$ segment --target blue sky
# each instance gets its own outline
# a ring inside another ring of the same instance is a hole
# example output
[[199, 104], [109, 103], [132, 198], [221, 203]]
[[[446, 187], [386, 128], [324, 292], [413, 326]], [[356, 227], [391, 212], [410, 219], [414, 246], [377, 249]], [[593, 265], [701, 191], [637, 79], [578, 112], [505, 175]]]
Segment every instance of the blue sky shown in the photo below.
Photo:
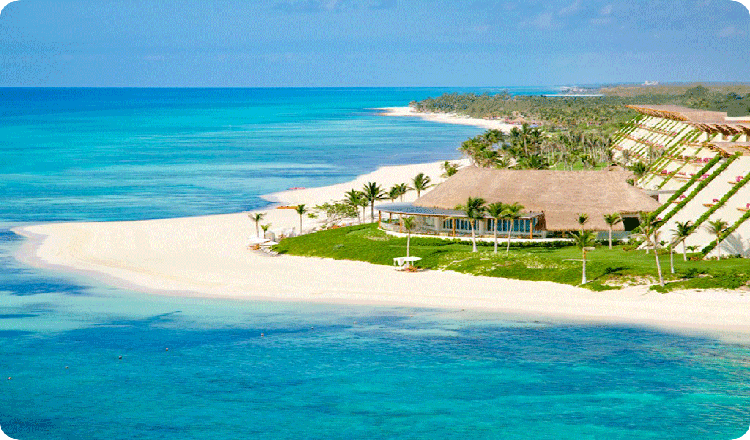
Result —
[[666, 0], [644, 1], [585, 0], [513, 1], [475, 0], [254, 0], [20, 0], [10, 3], [0, 16], [0, 86], [491, 86], [546, 85], [656, 81], [750, 81], [750, 13], [739, 3], [729, 0]]

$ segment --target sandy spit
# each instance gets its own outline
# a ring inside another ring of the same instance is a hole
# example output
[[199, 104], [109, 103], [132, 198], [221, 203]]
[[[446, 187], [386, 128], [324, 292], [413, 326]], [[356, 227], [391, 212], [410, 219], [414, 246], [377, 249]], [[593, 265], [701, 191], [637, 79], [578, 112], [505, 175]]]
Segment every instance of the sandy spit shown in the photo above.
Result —
[[[287, 256], [271, 257], [247, 247], [248, 240], [255, 235], [255, 227], [245, 212], [225, 215], [127, 222], [42, 224], [15, 228], [15, 232], [28, 238], [16, 257], [30, 265], [86, 275], [108, 284], [151, 293], [258, 300], [360, 304], [492, 311], [523, 319], [541, 319], [568, 322], [643, 326], [682, 332], [716, 335], [745, 342], [750, 334], [750, 296], [741, 291], [686, 291], [658, 294], [639, 286], [619, 291], [597, 292], [561, 284], [481, 277], [452, 272], [432, 271], [405, 273], [388, 267], [359, 262]], [[381, 168], [344, 184], [278, 193], [268, 196], [284, 206], [305, 203], [310, 206], [343, 197], [344, 191], [361, 187], [366, 181], [377, 181], [385, 187], [408, 180], [419, 172], [424, 172], [440, 182], [441, 165], [436, 163]], [[265, 219], [278, 231], [298, 226], [299, 218], [293, 210], [269, 208]], [[303, 230], [318, 226], [319, 221], [304, 218]]]

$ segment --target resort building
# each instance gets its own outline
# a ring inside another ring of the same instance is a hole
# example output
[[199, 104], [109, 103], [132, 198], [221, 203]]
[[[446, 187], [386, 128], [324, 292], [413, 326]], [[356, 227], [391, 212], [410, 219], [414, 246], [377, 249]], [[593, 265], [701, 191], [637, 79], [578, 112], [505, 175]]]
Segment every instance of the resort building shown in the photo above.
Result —
[[[524, 208], [520, 218], [513, 220], [501, 220], [498, 225], [499, 234], [505, 236], [510, 232], [515, 238], [547, 238], [564, 236], [565, 232], [579, 230], [578, 214], [589, 214], [589, 219], [585, 229], [597, 231], [609, 231], [603, 217], [606, 214], [619, 213], [625, 220], [613, 228], [622, 235], [638, 226], [638, 213], [653, 211], [659, 207], [657, 200], [625, 182], [630, 174], [619, 169], [609, 169], [601, 171], [504, 170], [473, 167], [464, 168], [441, 184], [412, 203], [396, 203], [377, 206], [381, 229], [397, 232], [403, 232], [400, 219], [405, 216], [413, 216], [418, 224], [415, 233], [454, 237], [471, 235], [471, 224], [465, 213], [455, 207], [466, 203], [468, 197], [481, 197], [488, 204], [497, 202], [521, 204]], [[495, 229], [495, 220], [487, 216], [481, 220], [475, 221], [474, 228], [478, 236], [492, 236]]]
[[[635, 182], [636, 186], [657, 197], [663, 206], [657, 210], [662, 240], [669, 241], [673, 238], [677, 222], [691, 221], [691, 232], [686, 241], [687, 246], [694, 246], [705, 255], [714, 257], [717, 253], [750, 256], [750, 185], [746, 185], [750, 179], [750, 117], [727, 117], [727, 113], [698, 110], [676, 106], [628, 106], [640, 113], [615, 138], [615, 159], [625, 165], [641, 162], [651, 164], [645, 174]], [[710, 221], [726, 221], [729, 227], [719, 235], [720, 247], [715, 249], [714, 243], [717, 237], [707, 227]]]

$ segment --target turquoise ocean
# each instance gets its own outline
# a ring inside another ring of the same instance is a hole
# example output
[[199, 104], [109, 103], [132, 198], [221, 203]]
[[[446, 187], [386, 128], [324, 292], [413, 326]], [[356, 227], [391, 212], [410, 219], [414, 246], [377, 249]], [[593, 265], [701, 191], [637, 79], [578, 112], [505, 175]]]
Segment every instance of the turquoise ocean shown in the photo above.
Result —
[[[42, 222], [132, 220], [235, 212], [266, 206], [261, 195], [291, 187], [336, 184], [381, 166], [457, 158], [459, 142], [482, 131], [477, 128], [379, 116], [373, 107], [402, 106], [413, 100], [450, 92], [492, 92], [506, 89], [0, 89], [0, 427], [15, 439], [548, 439], [735, 439], [750, 426], [750, 346], [631, 327], [572, 325], [464, 311], [216, 300], [149, 295], [108, 287], [80, 276], [27, 267], [12, 257], [23, 241], [9, 230], [18, 225]], [[553, 94], [554, 88], [516, 88], [511, 93]]]

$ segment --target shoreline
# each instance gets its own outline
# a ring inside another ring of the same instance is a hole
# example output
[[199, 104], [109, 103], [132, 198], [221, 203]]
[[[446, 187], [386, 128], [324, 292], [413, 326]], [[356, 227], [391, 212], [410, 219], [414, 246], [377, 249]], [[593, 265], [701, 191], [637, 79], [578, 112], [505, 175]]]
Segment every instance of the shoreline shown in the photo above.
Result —
[[[223, 298], [241, 300], [409, 307], [456, 310], [466, 309], [496, 313], [521, 319], [542, 319], [554, 322], [645, 327], [696, 335], [713, 335], [733, 342], [750, 334], [750, 297], [739, 291], [681, 291], [662, 294], [649, 291], [645, 285], [616, 291], [598, 292], [562, 284], [475, 276], [446, 271], [399, 272], [390, 267], [355, 261], [287, 256], [274, 257], [247, 249], [247, 239], [255, 235], [255, 227], [245, 212], [240, 213], [184, 218], [122, 222], [103, 222], [55, 223], [17, 227], [12, 231], [27, 238], [16, 255], [17, 260], [33, 266], [84, 277], [118, 288], [172, 296]], [[345, 190], [362, 187], [363, 182], [376, 181], [386, 187], [422, 171], [439, 181], [440, 162], [435, 163], [383, 167], [349, 182], [325, 187], [285, 191], [263, 196], [280, 204], [306, 203], [311, 206], [342, 197]], [[271, 208], [255, 212], [267, 212], [267, 221], [277, 229], [299, 226], [299, 217], [294, 210]], [[303, 227], [314, 227], [317, 221], [305, 218]], [[416, 196], [411, 192], [405, 200], [409, 201]]]
[[372, 109], [379, 111], [381, 116], [396, 117], [415, 117], [423, 120], [437, 123], [474, 126], [486, 129], [496, 129], [508, 133], [515, 127], [519, 125], [507, 123], [497, 120], [492, 120], [472, 117], [450, 113], [417, 112], [411, 107], [383, 107]]

